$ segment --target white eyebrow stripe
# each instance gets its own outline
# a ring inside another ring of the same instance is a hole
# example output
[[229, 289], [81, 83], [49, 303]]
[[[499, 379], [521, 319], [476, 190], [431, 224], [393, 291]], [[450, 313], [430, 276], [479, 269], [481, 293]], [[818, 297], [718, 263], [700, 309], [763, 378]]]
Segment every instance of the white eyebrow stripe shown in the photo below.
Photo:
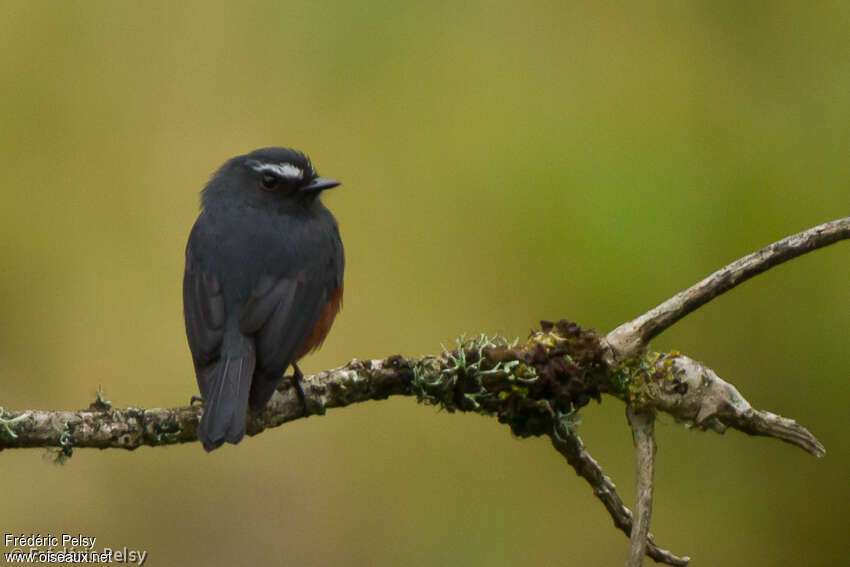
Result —
[[289, 179], [303, 179], [304, 173], [302, 169], [290, 163], [286, 162], [276, 164], [274, 163], [264, 163], [252, 160], [249, 164], [255, 171], [262, 172], [270, 172], [282, 177]]

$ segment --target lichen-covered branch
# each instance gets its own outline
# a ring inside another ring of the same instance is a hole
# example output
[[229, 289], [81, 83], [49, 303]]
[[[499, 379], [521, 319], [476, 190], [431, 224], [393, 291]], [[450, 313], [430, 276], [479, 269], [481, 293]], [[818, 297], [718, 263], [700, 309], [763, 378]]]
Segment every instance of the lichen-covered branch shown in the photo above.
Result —
[[[689, 560], [657, 547], [648, 531], [651, 512], [654, 453], [653, 420], [657, 410], [673, 416], [676, 420], [723, 433], [728, 426], [750, 434], [774, 437], [797, 446], [818, 457], [825, 455], [825, 449], [810, 432], [790, 419], [753, 408], [732, 385], [719, 378], [710, 368], [677, 352], [662, 353], [647, 352], [648, 341], [688, 313], [749, 278], [791, 258], [850, 237], [850, 216], [804, 231], [739, 260], [717, 272], [636, 319], [603, 336], [563, 319], [557, 324], [546, 322], [522, 345], [484, 336], [458, 341], [457, 348], [434, 356], [407, 358], [397, 355], [381, 360], [352, 361], [342, 367], [303, 378], [304, 403], [286, 380], [262, 412], [248, 415], [247, 433], [253, 435], [297, 418], [364, 401], [384, 399], [392, 395], [414, 396], [422, 403], [438, 405], [449, 411], [468, 411], [495, 416], [519, 437], [546, 435], [575, 471], [589, 483], [619, 528], [633, 538], [627, 565], [639, 565], [644, 552], [658, 562], [686, 566]], [[7, 412], [0, 406], [0, 449], [46, 447], [56, 451], [60, 458], [70, 457], [75, 447], [131, 449], [196, 441], [201, 408], [193, 405], [175, 408], [115, 408], [98, 391], [97, 400], [84, 410]], [[634, 530], [632, 516], [595, 460], [588, 454], [575, 431], [578, 410], [604, 392], [625, 400], [637, 450], [638, 492]]]
[[[29, 410], [22, 412], [4, 412], [0, 407], [0, 449], [42, 447], [57, 448], [68, 457], [76, 447], [135, 449], [142, 446], [158, 446], [197, 441], [197, 427], [203, 407], [194, 405], [172, 408], [142, 408], [136, 407], [116, 408], [98, 392], [97, 398], [88, 408], [75, 411], [53, 410]], [[411, 365], [424, 366], [431, 357], [407, 359], [397, 355], [383, 360], [365, 361], [353, 360], [343, 367], [326, 371], [304, 378], [303, 383], [309, 414], [323, 414], [326, 409], [370, 400], [383, 399], [394, 394], [410, 394]], [[262, 412], [248, 415], [248, 435], [255, 435], [264, 430], [304, 416], [305, 411], [288, 380], [284, 380], [282, 389], [276, 392], [269, 404]]]
[[686, 315], [723, 293], [751, 278], [775, 266], [807, 253], [845, 239], [850, 239], [850, 217], [844, 217], [815, 227], [783, 239], [738, 260], [717, 271], [691, 287], [681, 292], [633, 320], [619, 326], [608, 334], [607, 340], [617, 359], [632, 357], [648, 345], [649, 341]]
[[[563, 319], [556, 324], [546, 322], [522, 344], [485, 336], [459, 341], [455, 349], [433, 356], [407, 358], [397, 355], [381, 360], [353, 360], [344, 366], [303, 378], [306, 410], [287, 379], [263, 411], [248, 416], [248, 435], [256, 435], [264, 430], [307, 415], [324, 414], [327, 409], [397, 395], [415, 396], [421, 403], [437, 405], [448, 411], [465, 411], [494, 416], [520, 437], [547, 435], [580, 476], [588, 481], [620, 529], [631, 534], [632, 515], [616, 494], [614, 486], [584, 448], [575, 433], [579, 409], [605, 392], [626, 401], [631, 411], [663, 411], [682, 421], [721, 432], [730, 426], [751, 434], [773, 436], [801, 447], [818, 457], [824, 454], [823, 446], [806, 430], [789, 419], [753, 409], [733, 386], [721, 380], [708, 368], [676, 352], [666, 354], [648, 353], [608, 366], [605, 361], [607, 352], [603, 336]], [[203, 408], [191, 405], [177, 408], [115, 408], [98, 393], [96, 401], [83, 411], [0, 411], [0, 448], [52, 447], [62, 457], [69, 457], [75, 447], [131, 449], [196, 441], [196, 428]], [[658, 548], [646, 534], [646, 553], [658, 561], [683, 566], [687, 561]]]
[[[636, 319], [603, 336], [563, 319], [557, 324], [546, 322], [522, 345], [484, 336], [458, 341], [457, 348], [434, 356], [407, 358], [397, 355], [381, 360], [357, 360], [303, 379], [304, 403], [286, 379], [263, 411], [249, 416], [247, 430], [249, 436], [307, 415], [324, 414], [327, 409], [397, 395], [415, 396], [422, 403], [438, 405], [449, 411], [468, 411], [495, 416], [519, 437], [546, 435], [579, 476], [587, 480], [614, 520], [614, 524], [633, 539], [626, 565], [639, 565], [644, 554], [669, 565], [687, 565], [689, 560], [657, 547], [648, 531], [652, 502], [652, 476], [655, 448], [653, 432], [654, 412], [661, 411], [673, 416], [676, 420], [722, 433], [728, 426], [749, 434], [774, 437], [797, 446], [820, 458], [826, 449], [808, 430], [787, 418], [752, 408], [734, 386], [720, 379], [710, 368], [677, 352], [662, 353], [647, 352], [648, 341], [688, 313], [754, 275], [807, 252], [850, 237], [850, 216], [822, 225], [787, 238], [727, 266]], [[196, 441], [201, 407], [191, 405], [177, 408], [115, 408], [98, 392], [96, 401], [84, 410], [7, 412], [0, 406], [0, 449], [44, 447], [56, 451], [60, 459], [71, 457], [74, 447], [131, 449]], [[575, 431], [578, 410], [605, 392], [625, 401], [637, 451], [638, 491], [634, 530], [632, 516], [595, 460], [588, 454]]]

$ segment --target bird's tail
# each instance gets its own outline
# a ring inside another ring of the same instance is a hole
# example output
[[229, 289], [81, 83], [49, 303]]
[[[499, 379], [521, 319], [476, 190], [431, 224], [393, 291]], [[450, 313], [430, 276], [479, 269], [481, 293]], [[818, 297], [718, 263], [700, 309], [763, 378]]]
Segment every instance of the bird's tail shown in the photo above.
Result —
[[[198, 430], [198, 437], [206, 451], [212, 451], [226, 442], [236, 444], [243, 438], [246, 428], [246, 415], [251, 382], [255, 364], [255, 353], [253, 341], [240, 335], [231, 345], [223, 345], [221, 358], [203, 369], [202, 390], [204, 409]], [[225, 344], [229, 340], [225, 336]]]

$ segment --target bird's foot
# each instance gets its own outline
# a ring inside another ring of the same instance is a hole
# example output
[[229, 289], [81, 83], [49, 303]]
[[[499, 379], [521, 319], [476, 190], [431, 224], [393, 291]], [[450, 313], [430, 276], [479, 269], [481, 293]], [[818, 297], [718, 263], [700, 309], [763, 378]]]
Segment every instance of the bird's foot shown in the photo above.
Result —
[[296, 363], [292, 363], [293, 370], [293, 374], [291, 378], [292, 384], [301, 403], [304, 411], [304, 416], [308, 415], [308, 407], [305, 393], [304, 392], [301, 381], [303, 378], [303, 374], [298, 367]]

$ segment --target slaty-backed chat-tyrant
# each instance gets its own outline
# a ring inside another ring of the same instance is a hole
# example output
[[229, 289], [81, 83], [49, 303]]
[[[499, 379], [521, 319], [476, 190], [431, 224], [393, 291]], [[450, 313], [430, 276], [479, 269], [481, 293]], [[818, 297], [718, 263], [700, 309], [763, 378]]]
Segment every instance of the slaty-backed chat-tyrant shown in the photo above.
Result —
[[338, 181], [319, 177], [308, 157], [292, 149], [272, 147], [232, 158], [222, 165], [202, 191], [200, 213], [187, 243], [183, 294], [186, 331], [204, 407], [197, 435], [208, 452], [226, 442], [237, 444], [245, 434], [247, 409], [260, 410], [267, 404], [289, 366], [293, 367], [295, 386], [300, 389], [301, 374], [295, 362], [322, 344], [342, 303], [344, 254], [336, 220], [318, 198], [323, 191], [340, 185]]

